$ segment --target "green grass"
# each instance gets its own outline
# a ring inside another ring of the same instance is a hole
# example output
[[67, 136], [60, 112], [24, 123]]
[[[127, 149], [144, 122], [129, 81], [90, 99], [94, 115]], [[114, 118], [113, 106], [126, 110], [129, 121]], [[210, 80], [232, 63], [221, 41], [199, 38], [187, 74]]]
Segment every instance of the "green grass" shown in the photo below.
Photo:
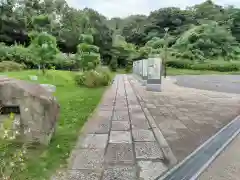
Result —
[[240, 72], [236, 71], [238, 72], [224, 72], [214, 71], [198, 70], [181, 69], [172, 68], [167, 68], [167, 74], [168, 76], [183, 75], [204, 75], [217, 74], [222, 75], [220, 74], [224, 75], [239, 74], [240, 76]]
[[[38, 82], [43, 83], [50, 83], [56, 85], [57, 89], [55, 95], [60, 105], [61, 110], [60, 114], [60, 118], [58, 122], [57, 127], [56, 133], [48, 147], [36, 147], [35, 149], [31, 149], [29, 154], [29, 158], [27, 162], [27, 170], [19, 174], [18, 175], [17, 180], [39, 180], [48, 179], [55, 171], [61, 165], [66, 165], [66, 160], [75, 144], [81, 128], [86, 121], [89, 116], [93, 111], [100, 100], [105, 88], [101, 88], [91, 89], [77, 87], [74, 82], [73, 77], [74, 74], [72, 72], [64, 71], [48, 71], [45, 76], [39, 74], [39, 78]], [[28, 75], [37, 75], [37, 71], [24, 71], [22, 72], [10, 72], [6, 74], [10, 77], [14, 77], [20, 79], [28, 80], [29, 79]]]

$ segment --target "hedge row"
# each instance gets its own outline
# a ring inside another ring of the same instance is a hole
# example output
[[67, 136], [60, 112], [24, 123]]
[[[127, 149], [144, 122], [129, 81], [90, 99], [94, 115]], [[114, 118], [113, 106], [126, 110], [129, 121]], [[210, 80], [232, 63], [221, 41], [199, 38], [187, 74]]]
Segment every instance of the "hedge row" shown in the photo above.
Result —
[[167, 62], [167, 66], [170, 67], [181, 69], [185, 69], [200, 70], [205, 70], [214, 71], [225, 72], [240, 71], [240, 62], [229, 62], [227, 61], [219, 63], [211, 62], [197, 63], [193, 61], [187, 60], [171, 60]]

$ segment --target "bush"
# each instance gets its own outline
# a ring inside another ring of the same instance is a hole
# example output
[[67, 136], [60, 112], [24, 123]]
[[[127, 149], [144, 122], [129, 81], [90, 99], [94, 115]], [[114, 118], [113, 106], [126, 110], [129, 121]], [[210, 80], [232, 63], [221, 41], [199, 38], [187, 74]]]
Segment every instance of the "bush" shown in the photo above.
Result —
[[0, 61], [12, 61], [22, 64], [20, 63], [24, 63], [27, 67], [31, 68], [36, 67], [37, 64], [34, 58], [34, 57], [28, 48], [23, 47], [25, 46], [19, 45], [7, 46], [2, 43], [0, 45]]
[[92, 70], [86, 71], [79, 73], [75, 76], [75, 81], [77, 85], [81, 86], [85, 86], [91, 88], [105, 86], [109, 85], [111, 81], [111, 73], [109, 69], [107, 68], [97, 68], [96, 70]]
[[167, 61], [166, 64], [169, 68], [170, 67], [181, 69], [191, 69], [191, 67], [193, 64], [193, 62], [189, 60], [169, 60], [171, 61]]
[[3, 61], [1, 62], [0, 63], [0, 72], [11, 71], [19, 71], [24, 69], [25, 68], [27, 67], [25, 65], [10, 61]]
[[167, 61], [167, 66], [170, 67], [181, 69], [185, 69], [200, 70], [204, 70], [215, 71], [224, 72], [239, 71], [240, 69], [240, 61], [239, 63], [235, 61], [235, 62], [221, 61], [217, 62], [219, 61], [212, 62], [210, 61], [203, 63], [197, 63], [193, 61], [187, 60], [170, 60], [172, 61]]
[[224, 72], [239, 71], [240, 69], [240, 64], [228, 62], [229, 63], [217, 64], [211, 63], [207, 63], [195, 64], [191, 66], [191, 69], [196, 70], [210, 70], [215, 71]]

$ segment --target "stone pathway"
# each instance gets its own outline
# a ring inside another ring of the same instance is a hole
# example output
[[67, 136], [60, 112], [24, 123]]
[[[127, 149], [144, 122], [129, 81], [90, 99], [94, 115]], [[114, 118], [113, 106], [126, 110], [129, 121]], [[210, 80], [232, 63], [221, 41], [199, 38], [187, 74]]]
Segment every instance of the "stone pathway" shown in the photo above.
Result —
[[62, 179], [77, 180], [153, 180], [167, 170], [167, 168], [164, 163], [164, 157], [161, 149], [153, 131], [157, 131], [153, 123], [148, 120], [130, 84], [126, 75], [117, 75], [112, 86], [107, 91], [104, 96], [101, 103], [92, 117], [86, 124], [80, 136], [76, 147], [72, 153], [70, 160], [69, 169]]
[[233, 94], [188, 88], [175, 85], [175, 81], [173, 78], [167, 79], [163, 79], [163, 85], [162, 83], [163, 92], [158, 93], [156, 92], [147, 92], [144, 86], [142, 86], [134, 77], [128, 76], [135, 92], [139, 98], [143, 107], [148, 109], [151, 115], [158, 126], [176, 158], [179, 161], [183, 159], [187, 156], [210, 137], [238, 115], [240, 112], [240, 94]]

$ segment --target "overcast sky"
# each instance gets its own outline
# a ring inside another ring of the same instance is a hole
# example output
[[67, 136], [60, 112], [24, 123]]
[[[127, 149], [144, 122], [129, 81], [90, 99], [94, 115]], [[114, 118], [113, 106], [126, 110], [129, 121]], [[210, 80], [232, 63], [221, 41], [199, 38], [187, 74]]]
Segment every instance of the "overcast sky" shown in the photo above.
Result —
[[[96, 10], [102, 14], [110, 18], [113, 17], [125, 17], [129, 15], [136, 14], [144, 14], [148, 15], [151, 11], [164, 7], [174, 6], [175, 7], [185, 8], [185, 7], [204, 2], [204, 0], [66, 0], [70, 6], [81, 9], [85, 7], [88, 7]], [[240, 0], [215, 0], [214, 2], [221, 5], [234, 5], [240, 7]]]

